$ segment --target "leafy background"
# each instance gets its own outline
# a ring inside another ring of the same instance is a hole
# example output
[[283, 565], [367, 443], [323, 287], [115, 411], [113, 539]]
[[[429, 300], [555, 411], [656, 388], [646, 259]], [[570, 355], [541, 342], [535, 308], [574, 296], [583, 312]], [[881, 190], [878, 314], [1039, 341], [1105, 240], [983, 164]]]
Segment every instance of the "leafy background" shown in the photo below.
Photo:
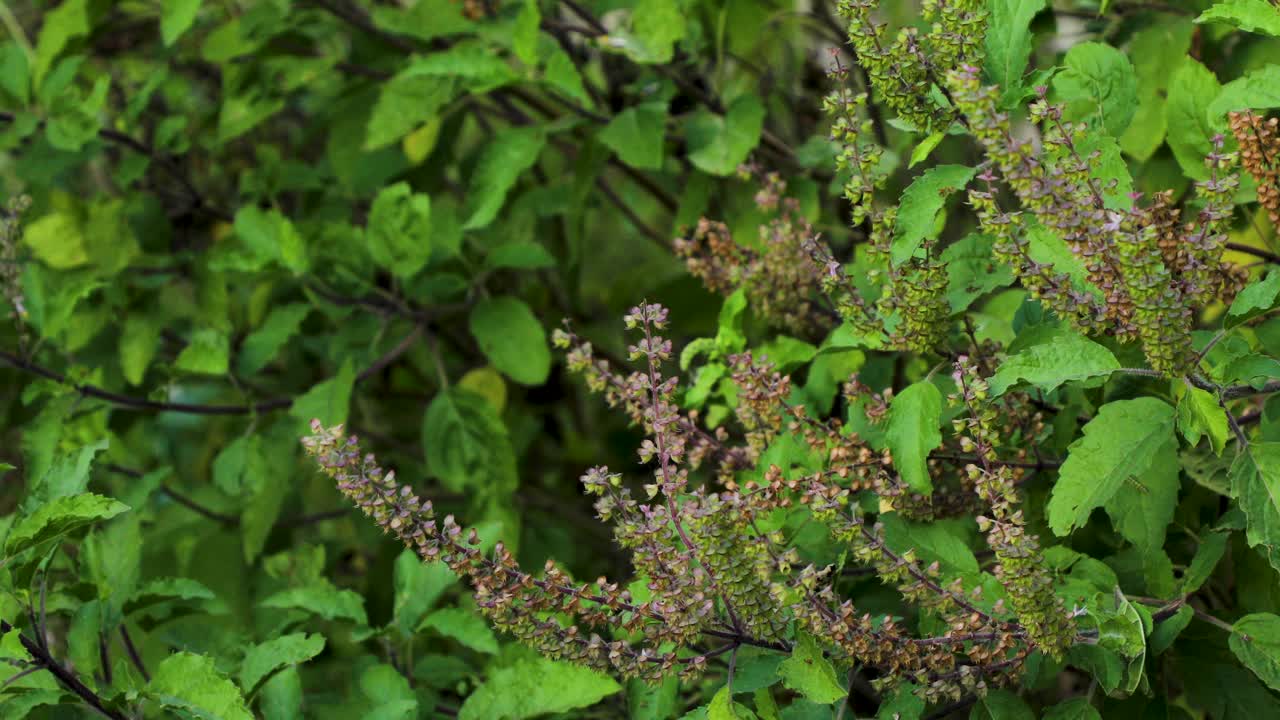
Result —
[[[846, 39], [829, 3], [681, 0], [575, 2], [236, 0], [0, 2], [6, 39], [0, 46], [0, 177], [6, 196], [31, 199], [5, 246], [3, 286], [15, 313], [0, 331], [6, 472], [0, 495], [2, 554], [0, 716], [70, 717], [91, 712], [49, 672], [25, 672], [45, 652], [73, 671], [112, 712], [227, 718], [520, 718], [567, 711], [578, 717], [731, 717], [736, 711], [719, 678], [647, 688], [546, 659], [489, 630], [449, 570], [422, 564], [362, 519], [303, 458], [298, 442], [312, 417], [346, 425], [425, 496], [506, 544], [531, 568], [554, 556], [580, 577], [628, 577], [629, 567], [575, 481], [589, 465], [633, 468], [639, 433], [566, 372], [547, 335], [565, 317], [607, 357], [625, 356], [619, 316], [645, 296], [673, 307], [676, 339], [712, 338], [718, 354], [767, 345], [805, 365], [824, 337], [772, 339], [757, 318], [705, 291], [673, 254], [669, 243], [704, 215], [721, 219], [748, 243], [766, 217], [754, 202], [759, 182], [736, 171], [748, 159], [781, 173], [815, 229], [839, 248], [853, 240], [822, 104], [831, 54]], [[1041, 0], [992, 0], [987, 69], [993, 81], [1019, 88], [1027, 58], [1070, 110], [1117, 137], [1137, 189], [1186, 191], [1218, 131], [1211, 103], [1280, 106], [1280, 20], [1265, 0], [1047, 5]], [[1182, 596], [1226, 574], [1237, 615], [1280, 611], [1276, 528], [1188, 537], [1227, 490], [1224, 418], [1139, 398], [1106, 405], [1061, 474], [1087, 480], [1047, 504], [1054, 531], [1086, 525], [1098, 483], [1118, 483], [1179, 461], [1198, 488], [1176, 508], [1106, 508], [1132, 546], [1162, 554], [1167, 526], [1178, 535]], [[1277, 688], [1277, 622], [1262, 614], [1231, 631], [1191, 624], [1163, 662], [1187, 668], [1175, 690], [1108, 704], [1108, 717], [1275, 717], [1280, 700], [1235, 658], [1251, 652], [1265, 684]], [[974, 160], [970, 147], [887, 120], [880, 128], [911, 225], [900, 242], [903, 253], [936, 229], [944, 188]], [[1012, 280], [955, 247], [953, 307], [972, 310], [986, 337], [1011, 342], [1020, 326]], [[877, 390], [928, 371], [924, 359], [853, 350], [809, 367], [802, 391], [829, 409], [838, 381], [854, 369]], [[846, 691], [804, 647], [792, 658], [743, 655], [736, 692], [768, 687], [813, 699]], [[1053, 387], [1107, 374], [1106, 358], [1045, 376], [1032, 348], [1004, 366], [995, 381]], [[1098, 563], [1118, 550], [1092, 534], [1058, 558], [1103, 573], [1143, 576], [1140, 556]], [[1002, 690], [974, 707], [978, 717], [1031, 717], [1025, 702]], [[1260, 212], [1232, 240], [1266, 253], [1275, 233]], [[1243, 459], [1274, 482], [1280, 445], [1260, 443]], [[1220, 453], [1180, 450], [1172, 426], [1200, 428]], [[702, 376], [708, 417], [729, 412], [715, 372]], [[885, 2], [880, 13], [894, 26], [916, 21], [913, 3]], [[1069, 701], [1053, 718], [1090, 718], [1088, 702]], [[931, 181], [910, 183], [911, 168], [932, 155]], [[1280, 276], [1271, 275], [1256, 309], [1273, 306]], [[797, 702], [781, 718], [830, 717]], [[930, 442], [913, 433], [885, 440], [897, 449]], [[928, 482], [923, 460], [903, 477]], [[1240, 647], [1241, 634], [1267, 641]]]

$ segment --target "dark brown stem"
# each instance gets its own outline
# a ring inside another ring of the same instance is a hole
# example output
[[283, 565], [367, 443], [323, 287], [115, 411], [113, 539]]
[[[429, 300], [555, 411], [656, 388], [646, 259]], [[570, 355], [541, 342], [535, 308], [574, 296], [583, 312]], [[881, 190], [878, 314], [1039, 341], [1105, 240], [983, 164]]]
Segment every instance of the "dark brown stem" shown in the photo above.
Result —
[[[77, 696], [87, 705], [102, 716], [116, 720], [128, 720], [127, 716], [115, 710], [107, 708], [102, 699], [79, 679], [74, 672], [65, 667], [50, 655], [41, 645], [24, 634], [19, 634], [19, 641], [40, 667], [49, 671], [61, 685]], [[0, 618], [0, 634], [12, 632], [15, 628], [8, 622]]]

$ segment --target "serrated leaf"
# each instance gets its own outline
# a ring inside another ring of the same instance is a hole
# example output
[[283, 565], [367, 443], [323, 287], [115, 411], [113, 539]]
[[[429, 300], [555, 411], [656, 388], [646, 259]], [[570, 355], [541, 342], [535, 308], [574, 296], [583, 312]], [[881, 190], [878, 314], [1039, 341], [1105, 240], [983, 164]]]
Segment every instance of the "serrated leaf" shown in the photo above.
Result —
[[1201, 13], [1194, 21], [1199, 24], [1213, 22], [1225, 23], [1245, 31], [1280, 38], [1280, 12], [1275, 5], [1265, 0], [1222, 0]]
[[791, 656], [778, 666], [778, 673], [787, 688], [794, 690], [810, 701], [823, 705], [831, 704], [844, 697], [848, 692], [839, 684], [834, 667], [825, 657], [813, 638], [806, 634], [801, 634], [794, 646]]
[[234, 224], [237, 235], [254, 256], [263, 262], [270, 261], [278, 263], [296, 275], [304, 273], [309, 269], [309, 263], [304, 240], [289, 218], [275, 210], [263, 210], [254, 206], [246, 206], [236, 213]]
[[673, 58], [675, 44], [686, 36], [686, 17], [676, 0], [637, 0], [631, 15], [631, 32], [636, 43], [627, 46], [631, 56], [640, 63], [667, 63]]
[[612, 678], [593, 670], [572, 664], [539, 658], [518, 661], [507, 667], [495, 670], [464, 702], [458, 713], [459, 720], [520, 720], [546, 714], [566, 712], [578, 708], [588, 707], [622, 689]]
[[1118, 49], [1099, 42], [1087, 42], [1074, 45], [1064, 56], [1065, 69], [1054, 76], [1053, 87], [1056, 97], [1065, 103], [1064, 117], [1070, 120], [1087, 122], [1089, 126], [1118, 138], [1123, 134], [1134, 114], [1137, 103], [1137, 87], [1135, 71], [1128, 57]]
[[928, 494], [933, 488], [927, 465], [928, 454], [942, 445], [942, 438], [939, 428], [941, 422], [942, 398], [940, 391], [926, 379], [909, 386], [892, 398], [886, 434], [886, 443], [892, 453], [893, 465], [904, 481], [914, 492]]
[[444, 608], [433, 612], [424, 618], [415, 630], [419, 631], [432, 630], [445, 637], [450, 638], [475, 651], [488, 654], [494, 654], [498, 652], [497, 638], [485, 619], [460, 608]]
[[1165, 439], [1165, 445], [1156, 450], [1149, 466], [1146, 470], [1125, 481], [1123, 488], [1108, 499], [1103, 505], [1118, 533], [1136, 547], [1146, 557], [1150, 557], [1163, 547], [1167, 528], [1173, 520], [1180, 484], [1176, 437], [1171, 434]]
[[661, 169], [663, 162], [667, 107], [665, 102], [650, 102], [626, 108], [597, 133], [597, 138], [607, 147], [614, 151], [623, 162], [635, 168], [655, 170]]
[[1197, 446], [1202, 436], [1207, 436], [1215, 455], [1221, 456], [1230, 433], [1226, 412], [1214, 394], [1197, 387], [1184, 383], [1176, 385], [1177, 405], [1177, 420], [1178, 428], [1191, 447]]
[[1280, 272], [1273, 269], [1267, 273], [1265, 277], [1248, 285], [1237, 294], [1229, 309], [1227, 327], [1234, 327], [1254, 317], [1275, 307], [1277, 298], [1280, 294]]
[[352, 361], [347, 358], [334, 376], [318, 383], [294, 401], [290, 409], [290, 415], [309, 424], [312, 419], [319, 419], [327, 426], [345, 424], [349, 409], [350, 399], [356, 375]]
[[934, 132], [920, 141], [912, 151], [909, 161], [908, 168], [914, 167], [928, 158], [931, 153], [946, 136], [945, 132]]
[[1204, 164], [1204, 157], [1213, 150], [1212, 137], [1225, 130], [1225, 118], [1212, 114], [1209, 108], [1211, 100], [1220, 93], [1221, 87], [1214, 74], [1194, 59], [1186, 58], [1174, 71], [1169, 83], [1166, 107], [1167, 129], [1167, 142], [1183, 171], [1190, 177], [1196, 179], [1208, 179], [1208, 170]]
[[475, 305], [469, 317], [469, 328], [485, 356], [494, 367], [517, 383], [533, 386], [543, 384], [550, 373], [551, 355], [544, 328], [526, 304], [517, 298], [505, 296], [483, 300]]
[[1108, 376], [1122, 366], [1110, 350], [1076, 333], [1064, 330], [1055, 333], [1046, 341], [1027, 348], [1007, 358], [1000, 364], [990, 382], [990, 391], [995, 395], [1001, 395], [1019, 382], [1026, 382], [1048, 392], [1057, 388], [1064, 383]]
[[216, 600], [216, 595], [204, 585], [197, 581], [189, 578], [158, 578], [145, 583], [135, 591], [123, 608], [126, 615], [149, 610], [166, 603], [192, 604], [202, 605], [208, 601]]
[[1109, 501], [1125, 483], [1146, 473], [1163, 453], [1170, 452], [1174, 421], [1174, 408], [1156, 398], [1144, 397], [1135, 399], [1115, 401], [1102, 406], [1095, 417], [1082, 430], [1083, 435], [1071, 445], [1046, 509], [1047, 521], [1056, 535], [1063, 536], [1086, 523], [1091, 512]]
[[202, 328], [193, 333], [189, 342], [174, 362], [174, 369], [196, 374], [215, 375], [225, 375], [229, 368], [229, 338], [219, 330], [211, 328]]
[[1210, 118], [1223, 123], [1223, 116], [1228, 112], [1246, 109], [1266, 109], [1280, 107], [1280, 64], [1268, 64], [1224, 85], [1221, 90], [1209, 105], [1208, 114]]
[[763, 128], [765, 109], [756, 95], [748, 93], [735, 100], [723, 116], [704, 110], [695, 114], [686, 124], [686, 137], [689, 149], [689, 159], [695, 167], [711, 175], [726, 176], [733, 174], [759, 142]]
[[312, 307], [305, 303], [292, 303], [273, 307], [261, 325], [247, 336], [241, 346], [237, 359], [237, 370], [242, 375], [251, 377], [272, 361], [281, 348], [297, 333]]
[[364, 134], [363, 149], [367, 151], [376, 150], [397, 142], [417, 128], [433, 120], [458, 93], [457, 82], [451, 77], [418, 72], [411, 66], [381, 85], [377, 99], [368, 118]]
[[1015, 694], [1007, 690], [1001, 689], [995, 689], [985, 694], [975, 706], [974, 711], [971, 715], [971, 720], [1035, 720], [1035, 714], [1025, 702]]
[[212, 658], [187, 652], [179, 652], [168, 657], [156, 667], [154, 675], [146, 688], [146, 694], [165, 707], [180, 709], [204, 720], [254, 720], [237, 686], [217, 669]]
[[264, 681], [283, 668], [305, 662], [320, 654], [325, 646], [325, 638], [318, 634], [294, 633], [257, 644], [248, 649], [241, 664], [239, 675], [240, 685], [247, 695], [252, 695]]
[[976, 172], [976, 168], [960, 165], [942, 165], [931, 168], [915, 179], [903, 193], [891, 244], [891, 260], [896, 267], [910, 259], [925, 239], [935, 237], [937, 215], [943, 208], [949, 195], [964, 188]]
[[1273, 690], [1280, 691], [1280, 616], [1269, 613], [1255, 613], [1244, 616], [1234, 623], [1229, 639], [1230, 648], [1240, 661]]
[[467, 219], [463, 226], [463, 230], [476, 230], [489, 226], [501, 209], [508, 193], [523, 173], [533, 166], [546, 143], [546, 134], [540, 128], [518, 128], [506, 130], [485, 146], [471, 176], [469, 185]]
[[74, 215], [66, 212], [55, 212], [43, 216], [29, 223], [24, 227], [22, 235], [23, 243], [30, 247], [39, 260], [54, 269], [66, 269], [86, 265], [89, 261], [89, 257], [84, 245], [84, 239], [81, 227]]
[[1211, 576], [1226, 550], [1229, 533], [1220, 531], [1211, 531], [1202, 535], [1198, 544], [1194, 555], [1183, 576], [1180, 591], [1182, 595], [1187, 596], [1197, 591]]
[[1280, 572], [1280, 442], [1253, 442], [1233, 462], [1230, 472], [1232, 494], [1246, 518], [1246, 539], [1250, 547], [1256, 548], [1276, 570]]
[[432, 249], [431, 204], [429, 196], [413, 192], [407, 182], [400, 182], [380, 190], [371, 207], [366, 228], [367, 245], [370, 255], [377, 264], [403, 279], [411, 278], [425, 266], [431, 255]]
[[464, 389], [454, 388], [440, 393], [433, 399], [424, 418], [422, 437], [429, 471], [452, 491], [487, 489], [509, 492], [516, 484], [515, 460], [506, 428], [492, 406], [482, 397]]
[[92, 493], [59, 497], [41, 506], [29, 515], [15, 522], [10, 529], [4, 545], [5, 556], [10, 557], [27, 550], [93, 524], [107, 520], [129, 510], [129, 506], [110, 498]]
[[1033, 37], [1030, 26], [1032, 20], [1045, 6], [1045, 0], [993, 0], [987, 4], [990, 14], [985, 40], [986, 59], [983, 65], [984, 75], [993, 83], [1000, 87], [1002, 98], [1008, 100], [1020, 94], [1032, 48]]
[[348, 620], [360, 626], [368, 625], [363, 596], [353, 591], [337, 588], [326, 580], [318, 580], [306, 586], [286, 589], [273, 594], [259, 603], [260, 607], [292, 609], [302, 610], [327, 620]]

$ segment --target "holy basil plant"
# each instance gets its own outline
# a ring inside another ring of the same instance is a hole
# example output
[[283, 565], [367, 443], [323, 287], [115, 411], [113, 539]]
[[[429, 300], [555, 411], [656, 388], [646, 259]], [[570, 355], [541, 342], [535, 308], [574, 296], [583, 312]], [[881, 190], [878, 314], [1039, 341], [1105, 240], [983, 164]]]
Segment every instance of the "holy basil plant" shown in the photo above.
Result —
[[0, 263], [3, 447], [0, 458], [0, 718], [344, 719], [919, 720], [1247, 719], [1280, 717], [1280, 205], [1280, 11], [1270, 0], [823, 0], [795, 5], [764, 0], [162, 0], [0, 1]]

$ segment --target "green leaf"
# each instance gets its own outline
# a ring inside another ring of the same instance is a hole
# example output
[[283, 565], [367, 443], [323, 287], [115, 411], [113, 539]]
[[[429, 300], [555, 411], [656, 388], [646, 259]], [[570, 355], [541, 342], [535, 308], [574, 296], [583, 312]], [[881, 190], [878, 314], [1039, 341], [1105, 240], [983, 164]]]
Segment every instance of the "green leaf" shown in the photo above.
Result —
[[1192, 448], [1198, 444], [1202, 436], [1207, 436], [1215, 455], [1221, 456], [1230, 433], [1228, 421], [1225, 411], [1214, 394], [1186, 383], [1179, 383], [1174, 387], [1177, 398], [1177, 427]]
[[1234, 623], [1229, 640], [1230, 648], [1243, 664], [1251, 670], [1265, 683], [1274, 690], [1280, 691], [1280, 616], [1269, 613], [1255, 613], [1244, 616]]
[[846, 691], [838, 682], [835, 670], [831, 664], [825, 657], [813, 638], [806, 634], [801, 634], [794, 646], [791, 656], [778, 666], [778, 673], [787, 688], [794, 690], [810, 701], [823, 705], [831, 704], [845, 697]]
[[87, 35], [90, 30], [90, 20], [87, 0], [67, 0], [43, 15], [35, 50], [35, 57], [32, 71], [33, 85], [39, 87], [46, 74], [57, 58], [72, 40]]
[[986, 59], [982, 66], [987, 79], [1000, 87], [1002, 98], [1007, 101], [1021, 94], [1023, 79], [1033, 47], [1033, 38], [1030, 26], [1032, 20], [1045, 6], [1045, 0], [993, 0], [987, 4], [990, 12], [985, 39]]
[[686, 138], [689, 149], [689, 159], [695, 167], [711, 175], [726, 176], [733, 174], [759, 142], [762, 133], [765, 110], [758, 97], [753, 94], [744, 94], [735, 100], [723, 116], [704, 110], [692, 115], [686, 126]]
[[942, 132], [936, 132], [929, 135], [919, 142], [912, 151], [909, 161], [908, 168], [912, 168], [927, 159], [936, 147], [946, 137], [946, 133]]
[[424, 418], [422, 438], [427, 457], [427, 466], [432, 475], [440, 479], [445, 487], [455, 492], [480, 488], [499, 488], [514, 489], [516, 478], [515, 460], [506, 428], [491, 405], [481, 396], [460, 388], [453, 388], [437, 394], [431, 403]]
[[653, 684], [637, 679], [629, 680], [626, 689], [629, 720], [668, 720], [675, 715], [678, 705], [679, 680], [675, 677], [669, 676], [659, 683]]
[[403, 279], [412, 278], [426, 265], [432, 251], [431, 203], [429, 196], [412, 192], [407, 182], [400, 182], [380, 190], [371, 207], [366, 229], [367, 245], [371, 256], [377, 264]]
[[1107, 348], [1071, 331], [1063, 330], [1054, 333], [1046, 341], [1031, 346], [1007, 358], [1000, 364], [990, 382], [990, 391], [998, 397], [1020, 382], [1026, 382], [1048, 392], [1067, 382], [1080, 381], [1098, 377], [1106, 377], [1122, 366]]
[[1196, 551], [1182, 578], [1180, 593], [1185, 596], [1193, 594], [1211, 577], [1218, 563], [1225, 553], [1230, 533], [1222, 531], [1211, 531], [1201, 535]]
[[494, 247], [485, 258], [485, 268], [490, 270], [507, 269], [528, 270], [545, 269], [555, 267], [556, 259], [547, 249], [537, 242], [529, 241], [519, 241]]
[[290, 409], [290, 415], [310, 424], [311, 419], [320, 419], [327, 427], [346, 423], [352, 391], [356, 375], [352, 361], [348, 358], [343, 363], [336, 375], [315, 385], [294, 401]]
[[1095, 417], [1082, 429], [1083, 435], [1071, 445], [1046, 509], [1047, 521], [1056, 535], [1063, 536], [1086, 523], [1092, 510], [1107, 503], [1125, 483], [1148, 472], [1161, 454], [1170, 452], [1175, 409], [1157, 398], [1144, 397], [1135, 399], [1115, 401], [1102, 406]]
[[526, 66], [535, 66], [538, 58], [538, 50], [539, 28], [542, 18], [541, 12], [537, 0], [525, 0], [516, 19], [512, 42], [512, 47], [515, 55]]
[[891, 245], [891, 258], [894, 265], [900, 265], [910, 259], [925, 239], [935, 237], [937, 230], [937, 215], [943, 208], [949, 195], [964, 188], [976, 172], [975, 168], [957, 165], [942, 165], [931, 168], [915, 179], [903, 193]]
[[725, 685], [713, 696], [712, 701], [708, 704], [706, 716], [708, 720], [745, 720], [744, 716], [736, 712], [735, 704], [732, 698], [733, 694], [729, 686]]
[[979, 297], [998, 288], [1010, 285], [1014, 280], [1013, 269], [1006, 264], [995, 261], [992, 250], [993, 242], [989, 236], [972, 233], [946, 247], [939, 257], [945, 264], [948, 277], [947, 299], [953, 312], [964, 311]]
[[1276, 570], [1280, 572], [1280, 442], [1253, 442], [1233, 462], [1230, 472], [1232, 494], [1246, 517], [1246, 539], [1250, 547], [1257, 548]]
[[623, 162], [635, 168], [655, 170], [661, 170], [663, 163], [667, 107], [665, 102], [650, 102], [630, 107], [615, 116], [611, 122], [597, 133], [597, 138], [607, 147], [614, 151]]
[[928, 494], [933, 488], [927, 465], [928, 453], [941, 446], [942, 438], [939, 428], [941, 423], [942, 397], [937, 387], [926, 379], [909, 386], [892, 398], [886, 434], [886, 443], [891, 452], [894, 466], [904, 481], [914, 492]]
[[1049, 708], [1041, 720], [1102, 720], [1101, 716], [1087, 698], [1076, 697], [1057, 704]]
[[1219, 95], [1221, 86], [1212, 72], [1192, 58], [1186, 58], [1174, 71], [1169, 84], [1166, 108], [1167, 128], [1167, 142], [1183, 171], [1190, 177], [1196, 179], [1208, 179], [1209, 173], [1204, 164], [1204, 158], [1212, 149], [1212, 137], [1226, 129], [1224, 114], [1214, 115], [1209, 108], [1211, 100]]
[[1081, 260], [1060, 236], [1040, 224], [1033, 224], [1028, 230], [1027, 235], [1029, 242], [1028, 255], [1036, 262], [1050, 266], [1055, 273], [1067, 274], [1074, 288], [1088, 292], [1096, 297], [1100, 297], [1101, 293], [1089, 279], [1088, 272]]
[[878, 515], [884, 526], [885, 541], [891, 550], [901, 554], [910, 550], [926, 565], [938, 562], [943, 571], [976, 576], [979, 572], [979, 565], [976, 557], [965, 541], [963, 532], [955, 532], [957, 524], [947, 520], [931, 522], [917, 522], [905, 519], [898, 512], [889, 512]]
[[1163, 547], [1167, 528], [1173, 520], [1180, 485], [1176, 438], [1171, 434], [1165, 439], [1165, 445], [1156, 451], [1150, 465], [1145, 471], [1126, 481], [1123, 491], [1118, 491], [1105, 502], [1105, 508], [1116, 530], [1146, 557], [1151, 557]]
[[104, 76], [96, 79], [90, 93], [86, 96], [74, 88], [68, 88], [57, 96], [49, 106], [49, 120], [46, 126], [46, 137], [52, 147], [75, 153], [96, 137], [102, 128], [101, 115], [106, 103], [111, 78]]
[[531, 386], [540, 385], [545, 382], [550, 372], [551, 356], [545, 330], [528, 306], [518, 298], [504, 296], [482, 300], [472, 309], [469, 319], [469, 327], [481, 350], [492, 365], [515, 382]]
[[239, 671], [240, 685], [248, 695], [252, 695], [262, 683], [283, 668], [305, 662], [320, 654], [325, 646], [325, 638], [320, 634], [295, 633], [276, 638], [253, 646], [246, 652]]
[[172, 46], [194, 23], [201, 5], [201, 0], [163, 0], [161, 12], [161, 36], [165, 46]]
[[54, 269], [66, 269], [86, 265], [90, 260], [85, 248], [83, 233], [79, 222], [72, 214], [64, 212], [55, 212], [41, 217], [25, 226], [22, 237], [23, 243], [30, 247], [40, 261]]
[[520, 660], [507, 667], [495, 670], [464, 702], [458, 713], [459, 720], [520, 720], [546, 714], [566, 712], [578, 708], [588, 707], [622, 689], [612, 678], [590, 669], [567, 663], [539, 658]]
[[498, 653], [498, 643], [495, 635], [486, 620], [460, 608], [445, 608], [433, 612], [424, 619], [417, 628], [418, 633], [424, 630], [433, 630], [441, 635], [454, 639], [461, 644], [478, 652], [489, 654]]
[[1069, 120], [1087, 122], [1089, 126], [1118, 138], [1123, 134], [1134, 114], [1138, 100], [1136, 78], [1134, 68], [1123, 52], [1111, 46], [1096, 42], [1085, 42], [1073, 46], [1064, 57], [1065, 69], [1056, 75], [1053, 82], [1054, 91], [1060, 100], [1065, 102], [1064, 117]]
[[1275, 307], [1277, 298], [1280, 294], [1280, 271], [1273, 269], [1262, 279], [1252, 283], [1240, 291], [1232, 302], [1228, 312], [1229, 321], [1226, 326], [1233, 327]]
[[367, 617], [364, 607], [364, 598], [358, 593], [351, 590], [339, 589], [326, 580], [320, 579], [307, 586], [286, 589], [273, 594], [259, 603], [260, 607], [302, 610], [327, 620], [348, 620], [360, 626], [368, 625]]
[[774, 365], [779, 372], [786, 373], [808, 362], [817, 354], [818, 348], [811, 344], [783, 334], [756, 348], [755, 354], [762, 359], [766, 359]]
[[249, 250], [263, 262], [275, 261], [297, 275], [307, 271], [309, 263], [303, 239], [289, 219], [276, 210], [265, 210], [252, 206], [246, 206], [236, 213], [234, 226], [237, 234]]
[[365, 127], [363, 149], [367, 151], [379, 149], [395, 143], [415, 129], [439, 116], [442, 109], [452, 101], [458, 92], [458, 82], [453, 78], [442, 75], [421, 73], [411, 66], [382, 84]]
[[5, 556], [10, 557], [29, 549], [91, 525], [115, 517], [131, 508], [111, 498], [91, 493], [83, 493], [75, 495], [59, 497], [41, 506], [29, 515], [17, 521], [10, 529], [4, 545]]
[[140, 385], [150, 364], [158, 349], [160, 333], [162, 328], [160, 320], [152, 315], [135, 311], [129, 313], [125, 318], [118, 347], [119, 359], [123, 376], [132, 385]]
[[154, 675], [146, 689], [147, 694], [165, 707], [179, 709], [205, 720], [249, 720], [253, 719], [239, 690], [234, 683], [216, 669], [214, 661], [209, 657], [186, 652], [179, 652], [168, 657], [155, 668]]
[[412, 635], [423, 617], [435, 604], [442, 594], [456, 583], [459, 578], [445, 563], [425, 563], [414, 551], [405, 548], [396, 559], [394, 569], [394, 594], [393, 624], [406, 636]]
[[389, 664], [378, 664], [367, 668], [360, 676], [359, 685], [362, 694], [372, 701], [371, 709], [361, 716], [366, 720], [412, 720], [418, 717], [418, 701], [406, 677]]
[[145, 583], [135, 591], [123, 609], [126, 615], [151, 610], [166, 604], [188, 604], [203, 605], [207, 602], [216, 600], [216, 595], [200, 582], [189, 578], [158, 578]]
[[1209, 117], [1216, 122], [1226, 123], [1223, 118], [1228, 112], [1246, 109], [1266, 109], [1280, 107], [1280, 64], [1268, 64], [1224, 85], [1221, 90], [1210, 104], [1208, 110]]
[[214, 375], [225, 375], [229, 368], [229, 339], [224, 333], [212, 328], [203, 328], [192, 334], [190, 341], [174, 362], [174, 368], [180, 371], [197, 374]]
[[279, 351], [301, 328], [302, 323], [311, 311], [311, 305], [304, 303], [293, 303], [274, 306], [260, 326], [247, 336], [241, 346], [237, 359], [237, 371], [245, 377], [254, 375], [271, 362]]
[[997, 689], [988, 692], [980, 699], [971, 716], [971, 720], [1035, 720], [1035, 714], [1025, 702], [1015, 694], [1007, 690]]
[[1196, 18], [1195, 22], [1199, 24], [1214, 22], [1224, 23], [1245, 31], [1280, 38], [1280, 13], [1274, 5], [1264, 0], [1223, 0], [1210, 7]]
[[644, 63], [666, 63], [672, 60], [675, 44], [686, 36], [686, 14], [682, 12], [677, 0], [638, 0], [631, 14], [631, 31], [639, 47], [628, 46], [634, 60]]
[[924, 717], [926, 703], [917, 693], [918, 687], [908, 682], [901, 685], [890, 694], [881, 705], [876, 714], [877, 720], [920, 720]]
[[522, 174], [534, 165], [547, 140], [544, 132], [538, 128], [517, 128], [506, 130], [485, 146], [471, 176], [468, 193], [468, 218], [463, 226], [463, 230], [474, 230], [486, 227], [494, 220], [501, 209], [508, 193]]

